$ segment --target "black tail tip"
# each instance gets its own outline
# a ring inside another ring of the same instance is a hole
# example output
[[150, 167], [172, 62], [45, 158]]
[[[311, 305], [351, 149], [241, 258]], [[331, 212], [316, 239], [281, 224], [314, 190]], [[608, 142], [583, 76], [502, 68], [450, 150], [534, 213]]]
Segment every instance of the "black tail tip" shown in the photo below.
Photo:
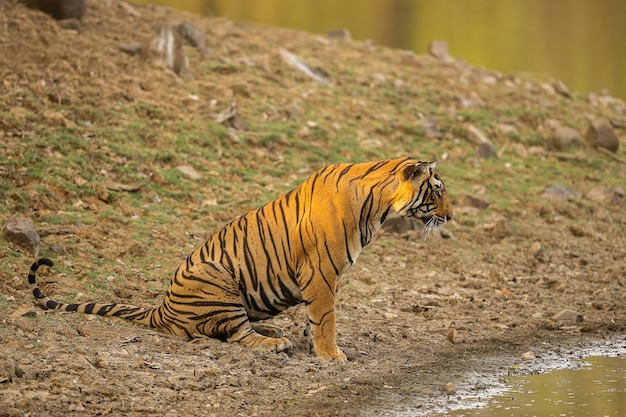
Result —
[[47, 258], [40, 258], [37, 262], [38, 265], [45, 265], [49, 267], [51, 267], [54, 265], [53, 261]]

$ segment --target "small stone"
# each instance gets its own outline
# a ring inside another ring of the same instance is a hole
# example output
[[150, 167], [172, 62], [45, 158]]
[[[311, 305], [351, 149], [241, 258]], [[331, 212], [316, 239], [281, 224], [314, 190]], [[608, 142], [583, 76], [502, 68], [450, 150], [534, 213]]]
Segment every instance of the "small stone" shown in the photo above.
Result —
[[451, 328], [447, 336], [449, 342], [453, 344], [457, 343], [456, 342], [456, 339], [457, 331], [455, 328]]
[[36, 230], [32, 221], [26, 218], [15, 216], [11, 216], [3, 228], [4, 238], [8, 241], [13, 243], [31, 252], [36, 259], [39, 256], [40, 246], [40, 237]]
[[430, 42], [428, 46], [428, 50], [430, 55], [444, 62], [449, 62], [452, 60], [448, 52], [448, 45], [446, 41], [435, 40]]
[[59, 26], [63, 28], [63, 29], [72, 30], [79, 32], [82, 28], [82, 22], [78, 19], [74, 18], [71, 18], [67, 19], [63, 19], [58, 21]]
[[484, 197], [473, 195], [465, 194], [461, 194], [457, 196], [456, 203], [459, 206], [467, 207], [471, 207], [479, 209], [486, 209], [490, 205], [490, 201]]
[[28, 7], [34, 8], [42, 11], [52, 16], [57, 20], [68, 19], [72, 19], [81, 20], [85, 13], [87, 8], [87, 0], [26, 0], [25, 3]]
[[542, 245], [540, 244], [541, 243], [536, 241], [532, 243], [530, 247], [530, 252], [532, 256], [536, 258], [540, 256], [542, 254], [543, 250]]
[[553, 80], [552, 82], [552, 86], [557, 93], [566, 97], [570, 98], [573, 96], [572, 95], [568, 88], [562, 81], [558, 80]]
[[513, 224], [505, 217], [501, 216], [496, 220], [494, 229], [493, 230], [493, 234], [498, 238], [502, 239], [510, 236], [514, 236], [519, 234], [519, 233]]
[[505, 123], [500, 123], [496, 125], [496, 130], [500, 135], [504, 136], [509, 137], [512, 135], [518, 135], [519, 131], [514, 125]]
[[16, 378], [23, 376], [23, 372], [20, 368], [16, 366], [15, 362], [11, 359], [7, 359], [5, 360], [0, 360], [0, 383], [11, 382]]
[[566, 151], [575, 148], [580, 148], [583, 142], [582, 137], [578, 131], [570, 127], [564, 126], [558, 126], [553, 129], [551, 136], [551, 143], [554, 150], [561, 151]]
[[528, 351], [523, 353], [522, 352], [521, 359], [527, 361], [536, 359], [536, 356], [534, 352], [532, 351]]
[[337, 39], [341, 40], [350, 41], [352, 38], [351, 33], [348, 29], [344, 28], [340, 29], [331, 30], [327, 32], [327, 36], [332, 39]]
[[592, 146], [598, 148], [603, 148], [615, 153], [618, 149], [619, 145], [619, 140], [611, 125], [607, 120], [601, 118], [591, 119], [586, 133], [585, 134], [585, 141]]
[[481, 130], [474, 126], [469, 123], [466, 127], [467, 139], [474, 144], [478, 145], [478, 155], [484, 158], [491, 157], [497, 157], [497, 153], [493, 144]]
[[200, 48], [204, 48], [204, 33], [196, 27], [193, 23], [188, 22], [184, 22], [181, 24], [181, 28], [184, 39], [193, 47]]
[[196, 180], [201, 178], [201, 174], [196, 171], [193, 167], [185, 165], [182, 165], [175, 168], [180, 171], [183, 175], [191, 179]]
[[555, 320], [575, 322], [579, 322], [578, 323], [583, 321], [583, 316], [579, 313], [573, 310], [569, 309], [563, 309], [552, 317]]
[[442, 227], [441, 229], [440, 227], [440, 233], [441, 237], [445, 239], [449, 239], [453, 238], [453, 234], [448, 230], [447, 229]]
[[558, 184], [554, 184], [544, 191], [543, 195], [541, 196], [545, 198], [564, 201], [570, 199], [579, 199], [582, 195], [578, 192], [568, 187], [563, 186]]
[[189, 62], [187, 57], [184, 52], [183, 45], [184, 31], [182, 25], [178, 24], [167, 23], [159, 26], [156, 31], [155, 35], [151, 38], [142, 51], [142, 56], [151, 61], [156, 65], [166, 67], [174, 71], [178, 76], [183, 77], [188, 75], [189, 71]]
[[120, 49], [124, 52], [130, 55], [136, 56], [141, 54], [144, 47], [143, 43], [135, 42], [134, 43], [130, 43], [120, 46]]
[[419, 123], [424, 129], [427, 138], [432, 138], [437, 139], [442, 137], [443, 135], [439, 128], [438, 128], [436, 116], [434, 115], [427, 115], [425, 116], [421, 116], [421, 119]]
[[405, 234], [405, 233], [418, 231], [419, 227], [418, 223], [414, 219], [405, 217], [397, 217], [386, 220], [382, 227], [383, 231], [387, 233]]
[[456, 391], [454, 384], [450, 382], [449, 382], [444, 385], [444, 392], [449, 395], [454, 394]]
[[622, 201], [624, 196], [624, 192], [622, 188], [613, 189], [602, 186], [592, 189], [584, 196], [588, 199], [596, 202], [618, 204]]

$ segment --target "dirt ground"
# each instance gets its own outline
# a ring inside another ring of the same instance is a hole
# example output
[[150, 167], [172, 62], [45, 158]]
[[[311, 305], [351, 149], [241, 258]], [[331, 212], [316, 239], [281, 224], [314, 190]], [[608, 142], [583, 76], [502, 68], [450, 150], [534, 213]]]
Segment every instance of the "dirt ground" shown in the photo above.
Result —
[[[128, 194], [109, 199], [86, 173], [72, 170], [70, 155], [36, 141], [65, 130], [86, 140], [86, 155], [101, 153], [110, 159], [93, 158], [83, 170], [123, 183], [142, 177], [173, 189], [157, 174], [178, 161], [145, 162], [130, 179], [122, 174], [132, 158], [104, 140], [97, 144], [89, 138], [107, 133], [98, 126], [114, 126], [121, 135], [153, 115], [154, 108], [165, 109], [162, 120], [150, 120], [157, 134], [143, 141], [157, 150], [167, 147], [177, 119], [211, 118], [235, 98], [245, 119], [277, 121], [295, 116], [303, 127], [294, 134], [324, 148], [329, 138], [306, 136], [320, 127], [308, 120], [313, 108], [324, 108], [319, 124], [355, 126], [357, 142], [372, 159], [379, 151], [378, 142], [366, 142], [384, 122], [401, 131], [405, 117], [417, 117], [412, 101], [435, 107], [443, 137], [428, 153], [447, 153], [440, 166], [467, 166], [467, 171], [448, 169], [445, 176], [455, 205], [455, 220], [446, 226], [447, 236], [425, 240], [418, 230], [387, 231], [367, 248], [341, 284], [338, 303], [338, 343], [350, 360], [346, 364], [326, 363], [308, 353], [302, 306], [291, 309], [271, 321], [285, 329], [295, 348], [277, 355], [211, 339], [184, 340], [117, 320], [45, 311], [35, 305], [25, 280], [33, 255], [23, 248], [6, 241], [0, 259], [0, 416], [120, 415], [137, 416], [326, 416], [421, 415], [455, 406], [469, 396], [484, 397], [508, 374], [542, 371], [553, 357], [576, 358], [591, 345], [613, 354], [626, 354], [626, 206], [623, 189], [626, 170], [622, 162], [587, 148], [556, 158], [538, 144], [497, 141], [503, 163], [482, 161], [457, 131], [442, 126], [459, 124], [460, 114], [447, 108], [481, 102], [473, 117], [479, 118], [485, 108], [514, 124], [522, 136], [540, 128], [543, 119], [572, 120], [582, 132], [590, 115], [611, 119], [622, 144], [617, 156], [624, 156], [624, 101], [603, 95], [565, 97], [545, 83], [524, 83], [460, 63], [451, 64], [358, 41], [328, 39], [323, 36], [207, 18], [160, 8], [147, 8], [103, 0], [92, 1], [80, 31], [60, 28], [51, 18], [10, 1], [0, 0], [0, 63], [2, 95], [0, 124], [3, 225], [13, 213], [32, 219], [42, 236], [41, 254], [54, 258], [57, 266], [40, 273], [44, 291], [62, 301], [122, 301], [143, 305], [159, 301], [177, 264], [209, 233], [250, 206], [248, 195], [261, 199], [287, 189], [286, 184], [305, 177], [314, 165], [289, 167], [269, 179], [267, 174], [247, 182], [227, 173], [210, 184], [192, 183], [190, 193], [208, 193], [203, 201], [159, 196], [158, 206], [172, 209], [150, 217], [158, 199], [150, 189], [141, 189], [139, 209]], [[208, 35], [206, 50], [187, 47], [191, 73], [186, 79], [121, 51], [118, 47], [148, 38], [158, 20], [188, 20]], [[251, 147], [237, 163], [255, 162], [260, 166], [278, 166], [288, 155], [285, 143], [261, 143], [253, 133], [239, 132]], [[279, 45], [323, 64], [335, 86], [323, 86], [281, 63], [277, 53]], [[511, 165], [535, 173], [537, 185], [511, 201], [515, 178], [526, 178], [523, 171], [507, 171]], [[572, 198], [544, 198], [541, 192], [560, 179], [581, 194]], [[201, 162], [204, 178], [235, 160], [224, 147], [218, 160]], [[55, 169], [38, 174], [24, 164], [32, 149]], [[486, 189], [491, 203], [486, 209], [461, 199], [463, 193], [479, 195]], [[545, 111], [539, 115], [530, 110], [513, 116], [500, 109], [518, 103]], [[218, 198], [225, 183], [234, 183], [230, 203]], [[406, 144], [389, 139], [389, 152], [405, 150]], [[608, 199], [589, 192], [600, 187], [613, 191]], [[138, 103], [151, 105], [135, 115], [126, 109]], [[271, 132], [273, 127], [252, 123], [252, 130]], [[198, 69], [215, 61], [210, 77]], [[275, 115], [280, 104], [291, 108], [287, 115]], [[360, 87], [388, 101], [374, 102]], [[538, 359], [523, 361], [521, 356], [532, 350]], [[273, 183], [259, 195], [257, 183]], [[299, 103], [287, 99], [290, 93], [303, 97]], [[203, 100], [202, 93], [209, 91], [216, 100]], [[376, 90], [380, 84], [393, 84], [390, 90]]]

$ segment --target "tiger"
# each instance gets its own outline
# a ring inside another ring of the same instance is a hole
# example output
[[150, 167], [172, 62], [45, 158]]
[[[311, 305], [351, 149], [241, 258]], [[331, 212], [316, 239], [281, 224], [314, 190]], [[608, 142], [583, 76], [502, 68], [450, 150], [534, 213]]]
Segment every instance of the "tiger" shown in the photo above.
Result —
[[233, 220], [211, 236], [188, 256], [175, 271], [162, 303], [157, 307], [141, 307], [129, 304], [92, 302], [67, 304], [48, 298], [36, 284], [36, 273], [41, 265], [54, 266], [51, 260], [42, 258], [32, 264], [27, 280], [37, 302], [47, 309], [122, 318], [157, 329], [165, 333], [189, 338], [210, 337], [251, 347], [261, 347], [274, 352], [283, 352], [294, 346], [279, 327], [256, 322], [275, 316], [289, 307], [303, 303], [306, 314], [305, 332], [311, 353], [323, 359], [346, 362], [346, 356], [336, 344], [336, 294], [339, 280], [355, 263], [360, 253], [373, 239], [386, 220], [397, 216], [420, 219], [424, 224], [424, 230], [436, 230], [452, 219], [452, 209], [444, 182], [435, 171], [436, 161], [423, 162], [407, 157], [363, 163], [339, 163], [319, 169], [300, 185], [278, 198]]

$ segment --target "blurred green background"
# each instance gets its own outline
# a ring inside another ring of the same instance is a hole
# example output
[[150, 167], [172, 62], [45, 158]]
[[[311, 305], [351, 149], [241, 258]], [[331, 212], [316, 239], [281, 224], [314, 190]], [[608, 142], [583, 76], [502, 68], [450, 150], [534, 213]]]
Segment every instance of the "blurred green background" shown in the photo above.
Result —
[[626, 1], [621, 0], [339, 0], [132, 0], [136, 3], [166, 5], [208, 15], [225, 16], [232, 19], [300, 29], [321, 34], [331, 29], [348, 28], [356, 40], [371, 39], [380, 44], [425, 53], [430, 40], [444, 40], [448, 42], [451, 56], [465, 60], [474, 65], [506, 73], [521, 73], [546, 79], [553, 77], [561, 80], [572, 90], [584, 93], [608, 91], [612, 95], [626, 98], [626, 23]]

